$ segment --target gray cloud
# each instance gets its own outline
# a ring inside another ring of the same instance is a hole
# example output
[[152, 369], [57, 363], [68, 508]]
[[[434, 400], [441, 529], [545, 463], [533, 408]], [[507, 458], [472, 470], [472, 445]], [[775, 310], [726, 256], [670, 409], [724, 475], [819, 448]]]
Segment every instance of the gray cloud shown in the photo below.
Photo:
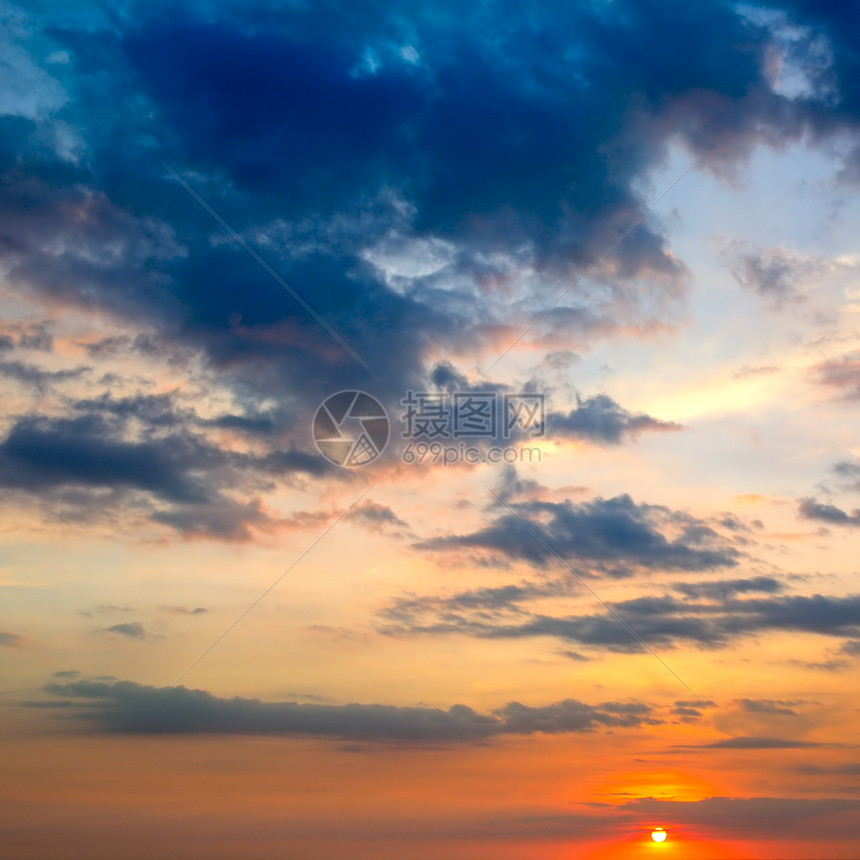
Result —
[[79, 379], [91, 371], [91, 367], [83, 366], [73, 369], [54, 371], [49, 371], [32, 364], [18, 361], [0, 361], [0, 376], [12, 379], [43, 393], [55, 384]]
[[737, 701], [744, 711], [758, 714], [780, 716], [789, 716], [794, 717], [799, 716], [798, 712], [791, 707], [804, 703], [801, 701], [793, 701], [762, 699], [754, 699], [744, 698]]
[[853, 510], [850, 514], [831, 504], [822, 503], [812, 498], [805, 498], [799, 503], [798, 512], [804, 518], [821, 521], [834, 525], [860, 526], [860, 510]]
[[607, 395], [600, 394], [590, 397], [577, 397], [577, 407], [567, 413], [554, 412], [547, 415], [546, 422], [547, 434], [549, 438], [562, 438], [583, 439], [608, 444], [618, 444], [627, 439], [635, 437], [644, 432], [670, 432], [683, 430], [682, 425], [670, 422], [664, 422], [644, 414], [634, 414], [625, 409]]
[[596, 708], [575, 700], [567, 700], [545, 707], [530, 707], [514, 702], [495, 712], [504, 722], [506, 732], [513, 734], [562, 733], [588, 731], [599, 725], [618, 727], [632, 727], [644, 725], [656, 725], [661, 721], [652, 717], [650, 707], [643, 704], [625, 704], [606, 702]]
[[840, 461], [835, 464], [833, 468], [836, 473], [843, 476], [851, 478], [860, 478], [860, 462], [855, 460], [853, 461]]
[[22, 649], [26, 647], [29, 640], [24, 636], [6, 631], [0, 631], [0, 647], [6, 647], [16, 649]]
[[[29, 350], [41, 352], [51, 352], [53, 348], [53, 324], [50, 320], [34, 323], [7, 322], [3, 327], [9, 334], [0, 335], [0, 349], [10, 349], [15, 345], [22, 350]], [[10, 335], [15, 335], [15, 341]]]
[[828, 745], [820, 743], [771, 737], [754, 737], [743, 736], [724, 739], [710, 744], [690, 746], [684, 747], [694, 749], [725, 749], [748, 750], [775, 750], [798, 749], [809, 749]]
[[777, 593], [784, 590], [784, 584], [779, 580], [769, 576], [758, 576], [744, 579], [730, 579], [711, 582], [687, 583], [676, 583], [672, 588], [688, 597], [698, 599], [723, 599], [746, 593]]
[[693, 700], [680, 700], [675, 702], [673, 707], [670, 712], [674, 716], [679, 717], [683, 722], [692, 723], [697, 721], [704, 716], [704, 710], [711, 708], [716, 707], [716, 703], [711, 700], [697, 699]]
[[[669, 432], [685, 429], [678, 424], [661, 421], [645, 414], [634, 414], [620, 405], [611, 397], [605, 394], [586, 396], [576, 393], [576, 407], [566, 412], [549, 410], [549, 404], [545, 402], [543, 430], [544, 438], [583, 440], [603, 445], [616, 445], [635, 438], [645, 432]], [[430, 379], [434, 391], [446, 393], [451, 401], [455, 396], [474, 395], [479, 397], [494, 394], [501, 403], [504, 396], [524, 393], [539, 393], [538, 383], [532, 380], [519, 391], [508, 385], [488, 380], [470, 380], [450, 362], [441, 362], [432, 369]], [[498, 422], [491, 441], [496, 444], [514, 441], [528, 442], [531, 437], [528, 431], [520, 427], [510, 428], [510, 438], [504, 435], [502, 426]], [[454, 412], [451, 408], [443, 423], [449, 436], [453, 436], [454, 424]], [[471, 444], [481, 440], [470, 440]]]
[[99, 628], [99, 632], [106, 634], [113, 634], [128, 638], [143, 640], [150, 638], [150, 634], [141, 622], [127, 622], [125, 623], [120, 623], [103, 628]]
[[480, 588], [446, 596], [412, 596], [396, 598], [381, 613], [383, 617], [393, 621], [410, 622], [420, 615], [427, 613], [436, 613], [439, 617], [458, 618], [457, 613], [463, 611], [474, 612], [485, 618], [499, 618], [508, 613], [524, 614], [522, 604], [537, 599], [565, 594], [571, 586], [561, 582], [540, 584], [527, 582], [522, 584]]
[[[444, 597], [406, 597], [397, 599], [380, 611], [380, 631], [389, 636], [458, 634], [487, 639], [517, 639], [548, 637], [597, 649], [643, 653], [644, 647], [630, 632], [631, 627], [650, 646], [673, 647], [690, 644], [704, 648], [721, 648], [747, 637], [776, 631], [789, 631], [855, 640], [860, 637], [860, 596], [786, 595], [777, 594], [764, 597], [735, 596], [746, 589], [736, 587], [728, 590], [713, 589], [707, 596], [695, 593], [680, 599], [670, 594], [636, 598], [611, 604], [613, 612], [559, 616], [542, 613], [531, 603], [545, 598], [577, 591], [575, 580], [533, 584], [529, 583], [471, 591]], [[844, 644], [843, 651], [851, 656], [851, 642]]]
[[[22, 417], [15, 419], [5, 439], [0, 442], [0, 487], [33, 496], [48, 510], [69, 519], [111, 515], [128, 500], [131, 514], [147, 513], [150, 519], [185, 534], [231, 541], [249, 540], [253, 529], [270, 530], [278, 525], [263, 509], [258, 495], [278, 481], [288, 482], [298, 476], [320, 476], [330, 472], [325, 459], [293, 448], [281, 449], [273, 439], [270, 450], [259, 453], [222, 447], [205, 432], [214, 421], [201, 421], [192, 410], [180, 408], [172, 395], [140, 396], [118, 399], [107, 396], [74, 402], [72, 416], [56, 418]], [[242, 424], [241, 416], [223, 416], [214, 423], [224, 427], [224, 418], [233, 418], [233, 430]], [[261, 429], [253, 420], [250, 433]]]
[[[542, 567], [553, 562], [554, 557], [595, 565], [615, 575], [628, 575], [634, 569], [697, 571], [736, 566], [741, 554], [706, 524], [686, 514], [660, 506], [635, 503], [628, 494], [610, 499], [597, 498], [584, 503], [532, 501], [509, 503], [510, 512], [501, 516], [490, 525], [474, 533], [435, 538], [418, 543], [417, 548], [436, 551], [470, 548], [488, 549]], [[670, 541], [661, 531], [670, 526], [681, 528], [680, 536]]]
[[860, 399], [860, 356], [856, 353], [851, 353], [837, 359], [833, 359], [820, 363], [813, 368], [814, 377], [819, 384], [837, 391], [843, 399], [852, 400]]
[[447, 709], [369, 704], [330, 705], [289, 702], [263, 702], [257, 699], [222, 699], [204, 691], [179, 688], [163, 689], [123, 681], [109, 682], [82, 680], [62, 684], [50, 683], [45, 689], [54, 700], [75, 702], [83, 715], [109, 731], [133, 733], [202, 733], [303, 735], [365, 741], [396, 741], [414, 743], [484, 742], [499, 736], [588, 732], [604, 727], [633, 728], [656, 723], [649, 706], [638, 703], [607, 702], [592, 706], [571, 699], [542, 707], [530, 707], [514, 702], [489, 714], [482, 714], [460, 704]]
[[809, 260], [782, 248], [764, 250], [753, 248], [742, 242], [732, 242], [724, 252], [724, 256], [736, 281], [744, 288], [754, 292], [778, 306], [787, 301], [798, 301], [804, 297], [800, 289], [805, 280], [821, 271], [823, 267], [821, 262]]
[[209, 612], [208, 608], [202, 607], [170, 606], [160, 606], [161, 611], [171, 614], [182, 615], [190, 615], [195, 616], [205, 614]]
[[353, 509], [349, 515], [350, 519], [372, 528], [391, 527], [408, 530], [410, 526], [389, 507], [373, 502], [365, 502]]

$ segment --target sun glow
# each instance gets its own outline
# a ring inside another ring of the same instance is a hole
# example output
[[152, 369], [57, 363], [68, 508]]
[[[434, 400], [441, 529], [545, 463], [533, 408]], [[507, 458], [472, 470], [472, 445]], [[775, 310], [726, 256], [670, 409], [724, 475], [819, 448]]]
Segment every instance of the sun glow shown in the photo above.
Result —
[[651, 837], [654, 842], [661, 843], [665, 841], [667, 837], [666, 831], [661, 827], [657, 827], [651, 832]]

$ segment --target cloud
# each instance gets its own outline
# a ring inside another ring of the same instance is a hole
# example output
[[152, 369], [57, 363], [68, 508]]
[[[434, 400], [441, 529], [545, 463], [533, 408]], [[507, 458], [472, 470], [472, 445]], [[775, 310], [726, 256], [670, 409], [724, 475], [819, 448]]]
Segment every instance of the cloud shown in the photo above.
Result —
[[671, 713], [676, 716], [681, 717], [684, 722], [692, 722], [703, 716], [703, 713], [697, 709], [683, 706], [677, 706], [672, 709]]
[[6, 647], [16, 649], [23, 649], [27, 647], [29, 640], [25, 636], [5, 631], [0, 631], [0, 647]]
[[18, 345], [20, 349], [50, 352], [53, 350], [53, 341], [52, 324], [47, 322], [19, 326], [16, 328], [19, 332]]
[[429, 612], [437, 613], [441, 616], [448, 616], [459, 611], [473, 611], [487, 618], [510, 612], [518, 613], [523, 612], [521, 604], [540, 598], [564, 594], [568, 587], [563, 583], [525, 583], [521, 584], [479, 588], [444, 597], [420, 597], [412, 596], [397, 598], [381, 612], [384, 617], [392, 620], [411, 621], [418, 615]]
[[155, 522], [169, 526], [181, 533], [186, 537], [201, 537], [236, 542], [250, 541], [253, 535], [252, 527], [268, 531], [274, 524], [265, 512], [259, 499], [253, 499], [246, 502], [240, 502], [226, 497], [217, 497], [195, 504], [157, 511], [151, 515], [151, 519]]
[[803, 703], [798, 701], [790, 701], [763, 699], [755, 699], [744, 698], [737, 701], [741, 708], [747, 712], [766, 715], [785, 716], [798, 716], [798, 712], [789, 707]]
[[362, 741], [397, 741], [407, 743], [436, 743], [485, 742], [500, 736], [591, 732], [601, 728], [634, 728], [657, 723], [649, 706], [639, 703], [607, 702], [592, 706], [571, 699], [541, 707], [530, 707], [514, 702], [485, 715], [459, 704], [448, 709], [370, 704], [333, 705], [289, 702], [269, 702], [241, 698], [221, 699], [207, 692], [183, 687], [161, 689], [125, 681], [105, 682], [80, 680], [62, 684], [52, 683], [45, 688], [53, 700], [74, 702], [84, 716], [110, 731], [130, 733], [202, 733], [288, 735], [326, 737]]
[[820, 363], [814, 366], [813, 371], [816, 381], [821, 385], [837, 391], [845, 400], [855, 400], [860, 399], [860, 355], [853, 352], [840, 358], [832, 359]]
[[827, 774], [854, 776], [860, 776], [860, 762], [851, 762], [846, 764], [831, 766], [832, 767], [809, 765], [799, 765], [796, 769], [798, 773], [818, 775]]
[[[578, 440], [604, 445], [617, 445], [635, 438], [644, 432], [669, 432], [683, 429], [680, 425], [661, 421], [645, 414], [633, 414], [604, 393], [592, 396], [575, 395], [576, 406], [568, 411], [551, 410], [550, 399], [533, 379], [518, 390], [509, 385], [484, 379], [471, 380], [448, 361], [434, 365], [430, 374], [431, 390], [434, 395], [442, 397], [436, 425], [440, 431], [439, 438], [448, 440], [467, 438], [457, 417], [458, 411], [473, 398], [475, 402], [485, 404], [488, 412], [495, 410], [495, 418], [486, 421], [487, 431], [480, 437], [468, 437], [469, 444], [507, 444], [530, 441], [536, 437], [558, 440]], [[417, 412], [421, 405], [401, 404], [401, 416], [409, 414], [407, 409]], [[520, 401], [521, 396], [541, 398], [536, 402]], [[507, 426], [513, 417], [521, 420]]]
[[763, 250], [750, 247], [748, 243], [735, 241], [725, 249], [724, 256], [736, 281], [744, 288], [756, 293], [776, 306], [780, 306], [787, 302], [796, 302], [805, 298], [800, 287], [811, 277], [826, 271], [828, 267], [824, 261], [810, 259], [782, 248]]
[[0, 361], [0, 376], [12, 379], [43, 393], [55, 384], [79, 379], [91, 371], [91, 367], [83, 366], [72, 369], [49, 371], [32, 364], [18, 361]]
[[[318, 402], [340, 388], [369, 388], [393, 411], [406, 391], [448, 384], [435, 359], [439, 354], [498, 354], [534, 322], [527, 340], [555, 355], [670, 325], [681, 311], [689, 273], [648, 211], [641, 183], [680, 144], [700, 168], [727, 177], [758, 147], [830, 139], [856, 129], [853, 56], [839, 11], [792, 5], [799, 32], [826, 33], [835, 53], [828, 68], [802, 67], [811, 87], [801, 99], [772, 78], [772, 52], [782, 44], [779, 28], [727, 3], [695, 7], [672, 1], [661, 6], [580, 4], [471, 9], [441, 16], [420, 2], [396, 13], [373, 6], [349, 13], [328, 3], [267, 9], [265, 28], [247, 26], [249, 11], [231, 2], [174, 16], [134, 1], [119, 22], [91, 13], [71, 18], [48, 8], [20, 13], [8, 39], [11, 92], [27, 84], [1, 117], [0, 256], [8, 289], [27, 302], [85, 312], [98, 331], [80, 337], [96, 370], [122, 355], [203, 372], [212, 393], [246, 408], [200, 416], [166, 398], [93, 396], [16, 420], [0, 454], [3, 484], [39, 496], [44, 506], [81, 519], [103, 509], [136, 513], [139, 493], [155, 521], [190, 537], [241, 540], [278, 525], [247, 482], [329, 479], [334, 473], [310, 450], [307, 427]], [[631, 411], [602, 392], [548, 414], [549, 437], [618, 445], [644, 432], [677, 431], [676, 424]], [[45, 389], [84, 370], [50, 371], [19, 361], [5, 361], [0, 371]], [[794, 263], [772, 255], [754, 266], [761, 288], [785, 294]], [[287, 291], [163, 168], [166, 162], [293, 290]], [[221, 430], [264, 442], [241, 464], [209, 436]], [[4, 330], [0, 347], [47, 349], [52, 335]], [[318, 320], [337, 332], [374, 370], [369, 376]], [[89, 75], [86, 57], [110, 57], [110, 76]], [[61, 85], [41, 58], [64, 57]], [[588, 268], [587, 276], [547, 315], [546, 308]], [[816, 55], [805, 36], [792, 63]], [[72, 141], [59, 146], [59, 106]], [[660, 48], [668, 33], [678, 49], [669, 56]], [[402, 48], [404, 26], [415, 54]]]
[[833, 471], [841, 481], [845, 483], [846, 488], [855, 491], [860, 491], [860, 463], [854, 460], [838, 461], [833, 467]]
[[811, 498], [805, 498], [799, 503], [798, 512], [804, 518], [821, 521], [834, 525], [860, 526], [860, 510], [854, 510], [850, 514], [833, 505], [819, 502]]
[[186, 536], [232, 541], [250, 540], [254, 530], [269, 531], [281, 527], [281, 520], [265, 510], [259, 496], [277, 481], [287, 482], [298, 476], [320, 476], [330, 472], [325, 460], [295, 448], [282, 448], [275, 439], [254, 451], [238, 442], [234, 448], [209, 435], [230, 423], [232, 431], [247, 430], [256, 437], [262, 428], [252, 418], [250, 430], [240, 416], [220, 416], [216, 419], [201, 419], [194, 410], [180, 407], [173, 395], [153, 395], [118, 398], [107, 395], [73, 402], [73, 413], [67, 417], [17, 417], [0, 445], [0, 487], [37, 498], [46, 510], [65, 518], [105, 517], [124, 510], [137, 517], [145, 513], [150, 521], [168, 526]]
[[499, 476], [493, 491], [495, 498], [491, 503], [491, 507], [504, 510], [504, 504], [519, 498], [539, 498], [546, 489], [536, 480], [521, 477], [513, 465], [507, 464], [502, 466], [499, 471]]
[[506, 732], [513, 734], [529, 734], [542, 733], [547, 734], [589, 731], [599, 725], [618, 727], [634, 727], [643, 725], [657, 725], [660, 721], [652, 717], [650, 707], [643, 704], [624, 704], [607, 702], [595, 708], [574, 700], [566, 700], [546, 707], [530, 707], [514, 702], [495, 712], [504, 722]]
[[408, 530], [410, 526], [389, 507], [373, 502], [365, 502], [352, 510], [349, 515], [350, 519], [372, 528], [379, 529], [383, 527], [393, 527]]
[[0, 485], [21, 489], [47, 489], [64, 486], [117, 486], [149, 491], [169, 501], [184, 502], [202, 501], [206, 495], [204, 487], [193, 476], [194, 467], [202, 465], [212, 453], [196, 439], [174, 436], [158, 441], [127, 442], [117, 438], [115, 429], [94, 414], [74, 419], [19, 419], [0, 446]]
[[596, 395], [584, 398], [577, 396], [577, 407], [567, 413], [550, 413], [546, 418], [547, 434], [550, 438], [561, 438], [584, 439], [609, 444], [616, 444], [647, 431], [673, 432], [683, 429], [679, 424], [661, 421], [644, 414], [633, 414], [621, 407], [608, 395]]
[[[396, 13], [373, 6], [345, 15], [338, 5], [268, 9], [266, 28], [246, 27], [248, 12], [231, 3], [169, 17], [136, 2], [119, 23], [72, 21], [49, 9], [25, 16], [26, 28], [67, 58], [68, 87], [59, 92], [21, 39], [14, 40], [16, 77], [42, 96], [5, 119], [2, 213], [9, 282], [16, 290], [101, 313], [142, 330], [94, 344], [91, 356], [136, 344], [139, 335], [194, 354], [220, 374], [220, 385], [258, 401], [291, 398], [309, 411], [331, 390], [367, 384], [367, 374], [317, 322], [319, 316], [374, 368], [374, 383], [386, 405], [429, 382], [428, 353], [466, 347], [497, 351], [540, 319], [530, 338], [557, 351], [615, 334], [649, 331], [678, 312], [688, 273], [655, 222], [640, 219], [650, 203], [640, 192], [641, 182], [677, 142], [704, 168], [726, 176], [759, 145], [781, 146], [805, 138], [819, 140], [856, 128], [856, 118], [815, 88], [802, 100], [782, 92], [768, 76], [775, 32], [726, 3], [694, 8], [672, 1], [657, 9], [627, 2], [623, 14], [591, 4], [459, 10], [455, 17], [434, 14], [422, 3]], [[557, 417], [560, 432], [607, 441], [672, 425], [625, 411], [601, 396]], [[315, 311], [310, 313], [218, 225], [161, 164], [169, 163]], [[829, 72], [840, 92], [850, 85], [850, 52], [832, 13], [798, 7], [796, 15], [831, 33], [837, 58]], [[88, 156], [79, 165], [55, 144], [49, 115], [59, 104]], [[612, 244], [612, 250], [552, 312], [544, 316], [548, 304]], [[82, 59], [97, 54], [111, 58], [111, 76], [95, 82]], [[406, 27], [420, 59], [393, 47]], [[668, 32], [677, 49], [670, 58], [660, 48]], [[377, 59], [368, 68], [368, 45]]]
[[144, 626], [138, 622], [125, 622], [102, 628], [97, 631], [108, 635], [112, 634], [131, 639], [145, 640], [150, 638], [150, 634]]
[[[630, 575], [633, 569], [701, 571], [738, 565], [739, 553], [704, 523], [684, 513], [656, 505], [638, 504], [627, 494], [610, 499], [599, 498], [578, 504], [570, 502], [527, 501], [508, 504], [509, 512], [475, 533], [434, 538], [415, 544], [418, 548], [437, 552], [468, 548], [478, 548], [496, 551], [509, 558], [527, 561], [539, 567], [552, 563], [557, 555], [561, 559], [599, 566], [617, 576]], [[680, 537], [668, 539], [662, 531], [671, 527], [680, 528]]]
[[744, 589], [713, 590], [711, 594], [676, 597], [670, 594], [634, 598], [609, 604], [612, 610], [589, 614], [552, 615], [541, 611], [536, 603], [545, 598], [577, 592], [578, 584], [574, 580], [511, 586], [465, 592], [448, 597], [413, 596], [396, 599], [380, 611], [379, 631], [388, 636], [421, 635], [463, 635], [483, 639], [521, 639], [547, 637], [595, 649], [629, 653], [646, 653], [641, 641], [664, 648], [691, 645], [703, 648], [723, 648], [747, 637], [778, 632], [791, 632], [852, 639], [860, 638], [860, 596], [770, 595], [763, 597], [736, 596]]
[[26, 28], [21, 27], [21, 21], [16, 21], [12, 8], [3, 9], [3, 24], [0, 46], [5, 84], [0, 101], [0, 116], [15, 116], [33, 120], [47, 118], [61, 108], [68, 98], [59, 82], [34, 61], [26, 47]]
[[709, 744], [685, 747], [685, 748], [708, 749], [766, 750], [809, 749], [827, 745], [821, 743], [770, 737], [732, 737]]
[[860, 806], [860, 802], [853, 798], [710, 797], [693, 801], [669, 801], [652, 798], [642, 798], [625, 803], [622, 809], [650, 820], [671, 821], [680, 826], [705, 829], [707, 833], [717, 838], [726, 833], [753, 839], [770, 838], [783, 839], [790, 835], [797, 840], [809, 839], [824, 840], [851, 838], [852, 821]]
[[784, 584], [778, 579], [768, 576], [759, 576], [741, 579], [729, 579], [711, 582], [683, 583], [675, 583], [674, 589], [691, 598], [700, 599], [725, 599], [740, 594], [756, 592], [773, 594], [784, 590]]
[[195, 616], [205, 614], [209, 612], [209, 609], [202, 607], [170, 606], [161, 606], [160, 610], [169, 614], [184, 615], [190, 615]]
[[[608, 803], [579, 804], [576, 810], [562, 814], [532, 810], [520, 815], [510, 813], [495, 819], [465, 824], [465, 833], [474, 838], [501, 838], [509, 840], [548, 839], [559, 842], [581, 839], [591, 834], [604, 839], [618, 838], [619, 833], [643, 838], [657, 822], [666, 824], [671, 836], [673, 832], [723, 842], [728, 837], [757, 841], [762, 840], [820, 845], [835, 842], [853, 845], [860, 802], [856, 798], [834, 797], [706, 797], [694, 800], [669, 800], [651, 797], [640, 797]], [[838, 854], [841, 846], [834, 844], [833, 853]]]
[[675, 702], [674, 704], [679, 707], [700, 708], [709, 708], [716, 707], [716, 703], [714, 701], [707, 699], [695, 699], [693, 700], [680, 700]]
[[37, 322], [28, 322], [8, 321], [2, 324], [2, 328], [8, 333], [2, 335], [2, 348], [6, 350], [16, 346], [19, 350], [49, 353], [54, 350], [54, 322], [49, 319]]
[[679, 717], [682, 722], [690, 723], [694, 723], [704, 716], [704, 710], [710, 708], [716, 707], [716, 703], [710, 700], [680, 700], [675, 702], [673, 707], [670, 712], [674, 716]]
[[575, 662], [589, 662], [591, 659], [576, 651], [567, 649], [557, 652], [562, 656]]
[[737, 379], [743, 379], [751, 377], [771, 375], [781, 372], [779, 367], [773, 365], [761, 366], [751, 366], [745, 365], [733, 374], [733, 377]]

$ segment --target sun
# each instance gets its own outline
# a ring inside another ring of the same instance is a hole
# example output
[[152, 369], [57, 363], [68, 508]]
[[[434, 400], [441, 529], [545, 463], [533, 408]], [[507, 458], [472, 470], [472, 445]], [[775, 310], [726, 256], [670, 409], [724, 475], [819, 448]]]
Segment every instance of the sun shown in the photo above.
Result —
[[654, 842], [661, 843], [665, 841], [667, 837], [666, 831], [661, 827], [655, 827], [651, 834], [651, 837]]

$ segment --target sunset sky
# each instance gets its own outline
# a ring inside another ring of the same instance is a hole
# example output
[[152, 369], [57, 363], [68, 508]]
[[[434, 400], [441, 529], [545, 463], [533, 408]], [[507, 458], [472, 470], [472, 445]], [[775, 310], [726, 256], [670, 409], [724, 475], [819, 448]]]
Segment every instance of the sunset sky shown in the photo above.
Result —
[[[0, 858], [52, 860], [343, 860], [856, 859], [860, 846], [860, 5], [833, 0], [732, 3], [721, 0], [571, 0], [567, 2], [330, 2], [326, 0], [92, 0], [0, 4], [0, 505]], [[375, 419], [320, 404], [341, 391], [368, 393], [387, 414], [388, 441], [363, 465], [338, 465], [323, 419], [351, 446]], [[501, 411], [492, 430], [458, 437], [459, 408], [484, 398]], [[450, 409], [432, 440], [414, 430], [406, 403], [415, 396]], [[502, 427], [507, 402], [541, 401], [541, 422]]]

